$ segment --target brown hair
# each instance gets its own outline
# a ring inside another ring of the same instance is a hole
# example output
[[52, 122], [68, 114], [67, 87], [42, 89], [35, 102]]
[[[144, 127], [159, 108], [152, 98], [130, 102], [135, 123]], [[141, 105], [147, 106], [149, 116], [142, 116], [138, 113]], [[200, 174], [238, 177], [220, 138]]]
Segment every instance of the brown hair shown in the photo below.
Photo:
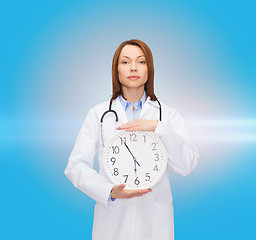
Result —
[[113, 55], [112, 68], [112, 96], [111, 101], [118, 97], [118, 96], [122, 94], [122, 91], [121, 84], [118, 77], [118, 67], [119, 57], [122, 50], [124, 46], [129, 45], [135, 45], [141, 48], [144, 53], [146, 57], [146, 62], [148, 69], [148, 78], [146, 83], [145, 84], [145, 89], [147, 97], [149, 96], [151, 100], [155, 101], [157, 98], [154, 93], [154, 69], [153, 56], [151, 51], [147, 44], [140, 40], [136, 39], [133, 39], [122, 42], [116, 50], [114, 56]]

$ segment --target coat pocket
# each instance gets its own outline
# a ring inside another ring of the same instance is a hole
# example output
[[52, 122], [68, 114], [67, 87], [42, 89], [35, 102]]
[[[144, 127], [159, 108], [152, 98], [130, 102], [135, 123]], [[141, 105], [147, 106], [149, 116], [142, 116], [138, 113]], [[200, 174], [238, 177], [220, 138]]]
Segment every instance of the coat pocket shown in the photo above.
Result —
[[100, 204], [96, 203], [95, 207], [94, 216], [93, 228], [92, 237], [93, 240], [103, 240], [101, 239], [108, 240], [112, 240], [113, 238], [111, 228], [112, 230], [112, 224], [111, 226], [112, 220], [112, 215], [110, 214], [111, 210]]
[[159, 202], [154, 201], [154, 212], [153, 217], [154, 215], [153, 222], [153, 239], [155, 240], [159, 239], [164, 240], [173, 240], [174, 238], [174, 230], [173, 211], [173, 205]]

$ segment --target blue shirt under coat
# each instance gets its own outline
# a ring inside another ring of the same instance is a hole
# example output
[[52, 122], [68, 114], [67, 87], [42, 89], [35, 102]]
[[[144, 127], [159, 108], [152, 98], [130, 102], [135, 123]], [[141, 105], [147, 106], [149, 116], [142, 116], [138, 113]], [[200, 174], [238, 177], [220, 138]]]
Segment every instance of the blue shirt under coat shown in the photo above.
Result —
[[128, 101], [124, 99], [122, 95], [119, 95], [119, 98], [120, 102], [124, 109], [128, 120], [128, 122], [135, 120], [135, 119], [139, 118], [140, 113], [142, 109], [142, 107], [146, 100], [146, 93], [144, 90], [144, 93], [140, 101], [134, 103], [134, 107], [135, 109], [133, 111], [133, 102], [128, 102]]

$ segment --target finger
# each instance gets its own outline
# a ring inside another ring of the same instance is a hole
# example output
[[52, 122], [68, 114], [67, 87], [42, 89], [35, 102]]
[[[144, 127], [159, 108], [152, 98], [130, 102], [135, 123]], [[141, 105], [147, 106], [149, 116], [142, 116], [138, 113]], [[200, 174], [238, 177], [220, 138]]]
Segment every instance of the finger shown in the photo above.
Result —
[[133, 127], [121, 127], [123, 128], [118, 127], [117, 130], [119, 130], [132, 131], [136, 129]]
[[139, 129], [139, 127], [138, 123], [135, 122], [131, 122], [125, 126], [125, 130], [136, 130], [138, 127]]
[[141, 126], [137, 125], [133, 126], [130, 127], [125, 129], [127, 131], [142, 131], [145, 129]]
[[126, 190], [129, 197], [135, 197], [143, 195], [152, 191], [152, 189], [141, 189], [139, 190]]
[[142, 131], [146, 129], [147, 127], [145, 129], [145, 125], [147, 120], [143, 119], [143, 122], [142, 119], [136, 119], [136, 120], [129, 122], [129, 126], [128, 123], [125, 130], [128, 131]]
[[116, 128], [118, 130], [123, 130], [127, 128], [125, 125], [123, 125]]
[[133, 126], [125, 129], [127, 131], [138, 131], [143, 129], [137, 126]]
[[128, 128], [132, 126], [131, 122], [127, 123], [118, 127], [117, 129], [124, 129]]
[[145, 195], [147, 192], [143, 192], [145, 193], [135, 193], [130, 196], [132, 197], [137, 197]]
[[125, 184], [121, 184], [117, 186], [118, 190], [120, 190], [120, 191], [124, 189], [125, 188]]
[[118, 128], [123, 129], [131, 127], [136, 125], [139, 123], [137, 123], [139, 119], [137, 119], [132, 121], [131, 121], [124, 124], [118, 127]]

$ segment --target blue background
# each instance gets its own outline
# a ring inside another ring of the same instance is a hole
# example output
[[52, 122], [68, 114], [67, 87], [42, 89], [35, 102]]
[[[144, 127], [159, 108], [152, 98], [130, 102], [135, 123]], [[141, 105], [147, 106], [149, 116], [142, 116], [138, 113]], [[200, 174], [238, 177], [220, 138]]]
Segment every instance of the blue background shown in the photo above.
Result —
[[255, 5], [254, 1], [198, 1], [72, 1], [58, 0], [25, 1], [2, 1], [0, 9], [1, 36], [0, 41], [0, 104], [1, 210], [1, 238], [6, 239], [91, 239], [94, 201], [75, 188], [63, 174], [79, 130], [88, 110], [93, 106], [108, 99], [111, 94], [111, 65], [114, 52], [120, 43], [128, 39], [137, 38], [146, 42], [152, 50], [155, 64], [155, 91], [160, 100], [177, 109], [187, 121], [200, 153], [200, 160], [197, 168], [190, 176], [184, 177], [171, 172], [171, 183], [174, 201], [175, 235], [177, 239], [255, 239], [256, 193], [255, 187], [256, 155], [256, 96]]

